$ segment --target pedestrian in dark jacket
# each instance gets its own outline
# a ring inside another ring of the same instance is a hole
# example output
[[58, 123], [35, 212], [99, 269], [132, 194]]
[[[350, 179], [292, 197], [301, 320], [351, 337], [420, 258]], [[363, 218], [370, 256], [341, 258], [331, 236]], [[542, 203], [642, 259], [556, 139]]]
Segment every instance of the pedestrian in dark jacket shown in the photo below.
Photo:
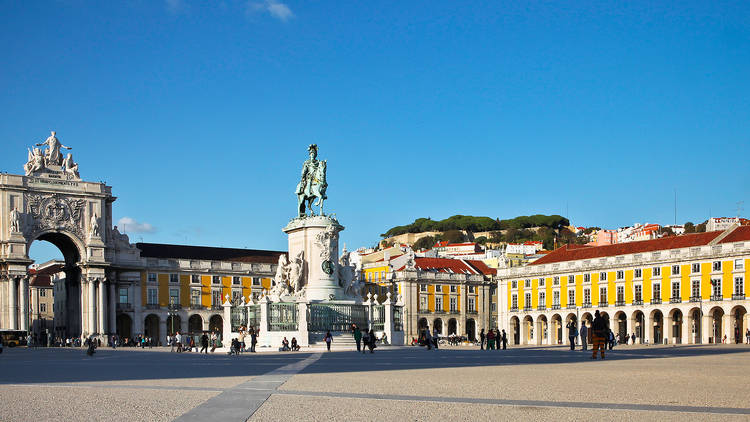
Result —
[[353, 336], [356, 343], [356, 347], [358, 352], [359, 352], [361, 351], [361, 347], [362, 333], [358, 326], [354, 325], [354, 329]]
[[505, 330], [502, 330], [502, 336], [501, 334], [502, 344], [502, 349], [505, 350], [506, 350], [507, 346], [507, 336]]
[[482, 350], [484, 349], [485, 339], [485, 335], [484, 328], [482, 328], [480, 332], [480, 350]]
[[598, 310], [595, 313], [595, 317], [592, 323], [593, 351], [592, 359], [596, 359], [597, 355], [597, 350], [601, 349], [601, 358], [605, 360], [605, 345], [606, 337], [609, 331], [606, 320], [602, 318]]

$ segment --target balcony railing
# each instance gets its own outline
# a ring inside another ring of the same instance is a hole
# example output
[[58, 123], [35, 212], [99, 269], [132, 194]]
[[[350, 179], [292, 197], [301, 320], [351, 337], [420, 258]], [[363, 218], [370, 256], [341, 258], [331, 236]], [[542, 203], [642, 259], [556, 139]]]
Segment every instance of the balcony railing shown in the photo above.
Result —
[[690, 302], [700, 302], [702, 301], [701, 296], [691, 296], [690, 298]]
[[533, 309], [533, 307], [529, 305], [528, 306], [524, 306], [524, 311], [532, 311]]
[[642, 306], [643, 304], [643, 300], [641, 299], [635, 299], [637, 300], [633, 300], [633, 305], [636, 306]]
[[574, 304], [568, 304], [567, 307], [567, 309], [576, 309], [576, 305]]
[[478, 312], [478, 311], [474, 309], [475, 310], [468, 310], [467, 313], [470, 314], [477, 314]]
[[601, 307], [608, 307], [609, 305], [607, 301], [600, 301], [598, 306]]
[[552, 310], [559, 310], [561, 309], [561, 305], [559, 304], [553, 304], [551, 307]]
[[518, 312], [518, 307], [511, 307], [510, 310], [510, 312]]
[[615, 306], [625, 306], [625, 301], [623, 300], [618, 300], [615, 302]]
[[546, 309], [546, 305], [538, 305], [537, 308], [538, 311], [545, 311]]
[[160, 305], [158, 304], [146, 304], [145, 307], [147, 309], [160, 309]]
[[203, 310], [207, 308], [205, 306], [197, 304], [190, 304], [188, 307], [188, 309], [193, 310]]
[[582, 308], [591, 308], [592, 306], [591, 302], [585, 302], [582, 304]]
[[653, 298], [650, 303], [653, 305], [654, 304], [661, 304], [662, 302], [662, 300], [658, 298]]
[[133, 305], [130, 303], [117, 303], [116, 306], [117, 311], [132, 311], [133, 309]]
[[223, 310], [223, 306], [221, 305], [212, 305], [211, 308], [211, 310]]
[[743, 294], [733, 294], [732, 296], [732, 300], [745, 300], [745, 295]]
[[723, 296], [721, 295], [712, 295], [710, 298], [711, 301], [723, 301]]

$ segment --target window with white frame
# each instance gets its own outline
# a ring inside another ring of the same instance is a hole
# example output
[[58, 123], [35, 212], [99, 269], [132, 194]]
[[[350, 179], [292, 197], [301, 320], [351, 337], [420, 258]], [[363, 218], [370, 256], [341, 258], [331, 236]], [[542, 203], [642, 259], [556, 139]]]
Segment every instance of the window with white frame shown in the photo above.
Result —
[[176, 305], [180, 303], [179, 296], [179, 288], [170, 288], [169, 291], [169, 298], [170, 304]]
[[556, 291], [553, 292], [553, 305], [559, 306], [560, 304], [560, 292], [556, 290]]
[[476, 312], [475, 298], [468, 298], [467, 305], [467, 311], [470, 312]]
[[660, 300], [661, 296], [661, 284], [659, 283], [654, 283], [652, 286], [652, 300]]
[[155, 273], [148, 273], [147, 277], [147, 281], [153, 283], [157, 282], [157, 274]]
[[193, 306], [197, 306], [201, 305], [201, 289], [197, 288], [192, 288], [191, 291], [191, 305]]
[[158, 304], [158, 289], [156, 288], [148, 288], [147, 291], [147, 304], [150, 305], [154, 305]]
[[643, 300], [642, 295], [642, 285], [638, 284], [637, 283], [634, 287], [634, 299], [635, 301], [640, 303]]
[[526, 279], [524, 282], [524, 288], [531, 288], [531, 279]]
[[232, 292], [232, 301], [235, 302], [239, 300], [241, 296], [241, 289], [233, 289]]
[[599, 279], [601, 281], [606, 281], [607, 279], [607, 273], [605, 272], [600, 272]]
[[45, 303], [40, 303], [39, 310], [39, 312], [44, 313], [47, 311], [47, 304]]
[[583, 289], [583, 302], [588, 305], [592, 304], [591, 303], [591, 292], [590, 288], [587, 288]]
[[[449, 301], [450, 311], [452, 312], [456, 312], [457, 310], [457, 298], [455, 297], [451, 297]], [[493, 306], [495, 305], [493, 302]]]
[[511, 280], [511, 287], [512, 289], [516, 289], [517, 287], [517, 280], [513, 280], [512, 282]]
[[222, 304], [222, 294], [220, 289], [213, 289], [212, 292], [212, 306], [221, 306]]
[[714, 261], [712, 266], [712, 270], [715, 271], [721, 271], [722, 267], [722, 265], [721, 261]]
[[744, 278], [740, 276], [739, 277], [735, 277], [734, 284], [734, 294], [737, 295], [744, 295]]
[[420, 299], [419, 309], [423, 311], [426, 310], [428, 310], [428, 297], [421, 294]]
[[233, 276], [232, 280], [232, 284], [235, 285], [241, 285], [241, 278], [238, 276]]
[[258, 287], [262, 285], [260, 277], [253, 277], [252, 280], [252, 286], [258, 286]]
[[475, 286], [468, 286], [468, 292], [471, 293], [475, 293]]
[[569, 289], [568, 292], [568, 305], [575, 305], [575, 290], [573, 289]]
[[736, 259], [734, 262], [734, 268], [735, 270], [739, 270], [744, 269], [744, 260], [742, 259]]
[[680, 266], [678, 265], [673, 265], [672, 268], [672, 275], [679, 275], [680, 273]]
[[672, 293], [671, 298], [674, 299], [680, 298], [680, 282], [678, 281], [673, 281], [672, 284]]
[[554, 276], [553, 279], [553, 285], [555, 285], [555, 286], [560, 284], [560, 277], [558, 276]]
[[721, 289], [721, 279], [716, 278], [718, 279], [712, 279], [712, 293], [714, 297], [720, 297], [722, 296]]
[[179, 278], [178, 274], [174, 273], [170, 273], [169, 276], [169, 283], [174, 284], [180, 283], [179, 282]]
[[201, 282], [201, 278], [200, 275], [194, 274], [192, 274], [191, 277], [191, 283], [198, 284], [202, 283]]
[[589, 273], [585, 273], [583, 276], [583, 281], [586, 283], [590, 283], [591, 281], [591, 274]]
[[457, 286], [455, 285], [451, 285], [450, 288], [450, 293], [456, 293], [457, 291]]
[[619, 303], [623, 303], [625, 299], [624, 298], [624, 286], [620, 285], [621, 286], [617, 286], [616, 291], [616, 301]]
[[692, 280], [691, 287], [691, 297], [695, 299], [699, 298], [701, 294], [700, 291], [700, 280]]
[[693, 263], [691, 267], [692, 274], [693, 273], [700, 273], [700, 264], [698, 263]]
[[532, 305], [532, 301], [531, 299], [532, 297], [530, 292], [526, 292], [528, 293], [525, 293], [525, 307], [531, 307]]
[[129, 302], [128, 291], [128, 287], [122, 287], [118, 288], [118, 302], [124, 304], [130, 303]]
[[[637, 278], [642, 278], [642, 269], [638, 268], [634, 270], [634, 277]], [[659, 276], [661, 268], [659, 267], [654, 267], [653, 272], [654, 276]]]
[[217, 275], [213, 275], [215, 276], [212, 276], [212, 284], [216, 285], [220, 285], [221, 283], [221, 277]]
[[600, 287], [600, 295], [599, 297], [600, 303], [608, 303], [607, 294], [607, 287]]
[[539, 292], [539, 305], [542, 306], [546, 306], [546, 296], [545, 292]]
[[40, 297], [46, 297], [46, 289], [39, 289], [39, 293]]
[[518, 307], [518, 298], [517, 294], [513, 294], [511, 297], [511, 306], [513, 309], [517, 309]]
[[574, 275], [569, 275], [568, 278], [568, 283], [573, 284], [575, 283], [575, 279]]
[[624, 278], [624, 271], [622, 270], [618, 270], [616, 273], [616, 279], [619, 280], [623, 280]]
[[426, 284], [420, 284], [419, 288], [420, 292], [426, 292], [428, 291], [427, 286]]
[[438, 311], [442, 311], [443, 309], [443, 300], [442, 296], [438, 295], [436, 295], [435, 298], [435, 310]]
[[545, 285], [545, 279], [543, 278], [539, 278], [538, 283], [539, 287], [544, 287]]

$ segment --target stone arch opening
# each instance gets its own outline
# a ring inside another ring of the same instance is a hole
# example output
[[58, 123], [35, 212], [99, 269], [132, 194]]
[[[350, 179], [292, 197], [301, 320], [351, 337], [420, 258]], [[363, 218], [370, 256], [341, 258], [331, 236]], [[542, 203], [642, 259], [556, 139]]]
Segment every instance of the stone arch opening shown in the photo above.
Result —
[[683, 344], [683, 334], [682, 330], [683, 324], [683, 315], [680, 309], [675, 308], [670, 311], [669, 314], [670, 325], [669, 330], [669, 334], [671, 337], [671, 342], [674, 344]]
[[466, 332], [468, 340], [473, 342], [477, 341], [476, 334], [476, 324], [475, 320], [470, 318], [471, 319], [467, 319], [466, 324]]
[[629, 337], [627, 321], [627, 318], [625, 313], [621, 311], [615, 313], [614, 318], [615, 327], [613, 327], [613, 331], [619, 340], [620, 343], [627, 343], [627, 337]]
[[118, 336], [122, 339], [128, 338], [132, 339], [132, 320], [129, 315], [121, 313], [117, 315], [116, 320], [117, 318], [117, 332]]
[[689, 341], [694, 344], [698, 344], [702, 343], [702, 312], [700, 308], [696, 307], [689, 310], [687, 314], [688, 318], [688, 324], [687, 328], [690, 330]]
[[552, 344], [562, 344], [563, 334], [563, 330], [562, 317], [558, 314], [554, 314], [551, 318], [551, 323], [552, 327], [551, 331], [552, 335]]
[[223, 330], [223, 318], [219, 315], [212, 315], [209, 320], [209, 331], [221, 333]]
[[455, 318], [451, 318], [448, 322], [448, 335], [457, 335], [457, 322]]
[[536, 344], [540, 345], [543, 344], [548, 344], [549, 338], [548, 322], [545, 315], [540, 315], [537, 319], [537, 339]]
[[150, 342], [157, 345], [161, 343], [160, 330], [160, 320], [158, 316], [154, 314], [150, 314], [145, 317], [144, 324], [144, 336], [150, 338]]
[[732, 341], [737, 344], [743, 344], [743, 339], [747, 335], [748, 326], [748, 316], [746, 308], [741, 305], [737, 305], [730, 311], [732, 327], [731, 325]]
[[663, 343], [664, 333], [664, 326], [663, 315], [660, 310], [655, 310], [651, 312], [649, 319], [651, 322], [651, 338], [653, 339], [652, 344], [659, 344]]
[[534, 337], [534, 323], [533, 319], [530, 315], [526, 315], [523, 320], [523, 331], [521, 341], [522, 344], [532, 344]]
[[587, 334], [586, 339], [587, 343], [592, 343], [593, 335], [593, 331], [591, 330], [593, 319], [592, 313], [586, 312], [582, 314], [581, 319], [581, 325], [586, 325], [587, 329]]
[[709, 343], [721, 343], [723, 339], [722, 333], [724, 332], [723, 322], [723, 318], [725, 313], [723, 309], [717, 306], [711, 309], [708, 314], [710, 316], [712, 324], [710, 330], [710, 336]]
[[632, 315], [631, 320], [631, 324], [633, 328], [633, 332], [636, 336], [636, 341], [642, 345], [645, 341], [646, 329], [645, 316], [643, 312], [637, 309]]
[[[29, 258], [33, 259], [35, 246], [41, 242], [53, 245], [61, 253], [63, 264], [57, 264], [53, 261], [45, 262], [35, 262], [35, 270], [30, 267], [29, 272], [47, 273], [53, 285], [55, 306], [53, 306], [54, 320], [54, 335], [64, 338], [77, 338], [97, 332], [109, 331], [104, 327], [96, 327], [96, 320], [90, 328], [91, 320], [87, 317], [90, 310], [88, 304], [90, 297], [88, 293], [88, 286], [82, 283], [82, 271], [80, 267], [82, 245], [74, 236], [61, 231], [46, 231], [31, 238], [27, 244], [27, 251]], [[25, 304], [19, 302], [19, 329], [32, 328], [32, 322], [25, 319], [29, 317], [21, 309]]]
[[190, 334], [201, 334], [203, 331], [203, 322], [201, 316], [197, 314], [194, 314], [189, 317], [188, 322], [188, 330]]
[[[168, 335], [173, 335], [177, 332], [181, 331], [181, 319], [179, 315], [169, 315], [166, 320], [166, 327]], [[185, 333], [180, 333], [183, 334]]]
[[443, 324], [442, 319], [438, 318], [436, 318], [433, 322], [433, 335], [438, 336], [442, 336], [444, 335], [443, 330]]
[[510, 329], [512, 337], [512, 341], [514, 345], [516, 345], [520, 344], [520, 322], [518, 317], [517, 316], [513, 316], [510, 320]]

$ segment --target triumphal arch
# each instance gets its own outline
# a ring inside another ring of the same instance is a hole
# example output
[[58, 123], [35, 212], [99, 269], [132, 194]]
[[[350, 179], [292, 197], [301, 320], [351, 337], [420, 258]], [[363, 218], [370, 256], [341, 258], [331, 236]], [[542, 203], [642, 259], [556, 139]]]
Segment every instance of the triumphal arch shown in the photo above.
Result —
[[112, 227], [112, 203], [116, 198], [112, 195], [110, 186], [82, 180], [71, 152], [62, 153], [72, 149], [59, 142], [55, 132], [29, 149], [23, 175], [0, 174], [0, 327], [7, 329], [29, 330], [29, 285], [28, 266], [33, 262], [28, 254], [33, 241], [47, 241], [58, 247], [64, 256], [66, 333], [72, 337], [99, 335], [114, 332], [115, 316], [115, 292], [110, 270], [116, 255], [114, 245], [116, 234], [107, 228]]

